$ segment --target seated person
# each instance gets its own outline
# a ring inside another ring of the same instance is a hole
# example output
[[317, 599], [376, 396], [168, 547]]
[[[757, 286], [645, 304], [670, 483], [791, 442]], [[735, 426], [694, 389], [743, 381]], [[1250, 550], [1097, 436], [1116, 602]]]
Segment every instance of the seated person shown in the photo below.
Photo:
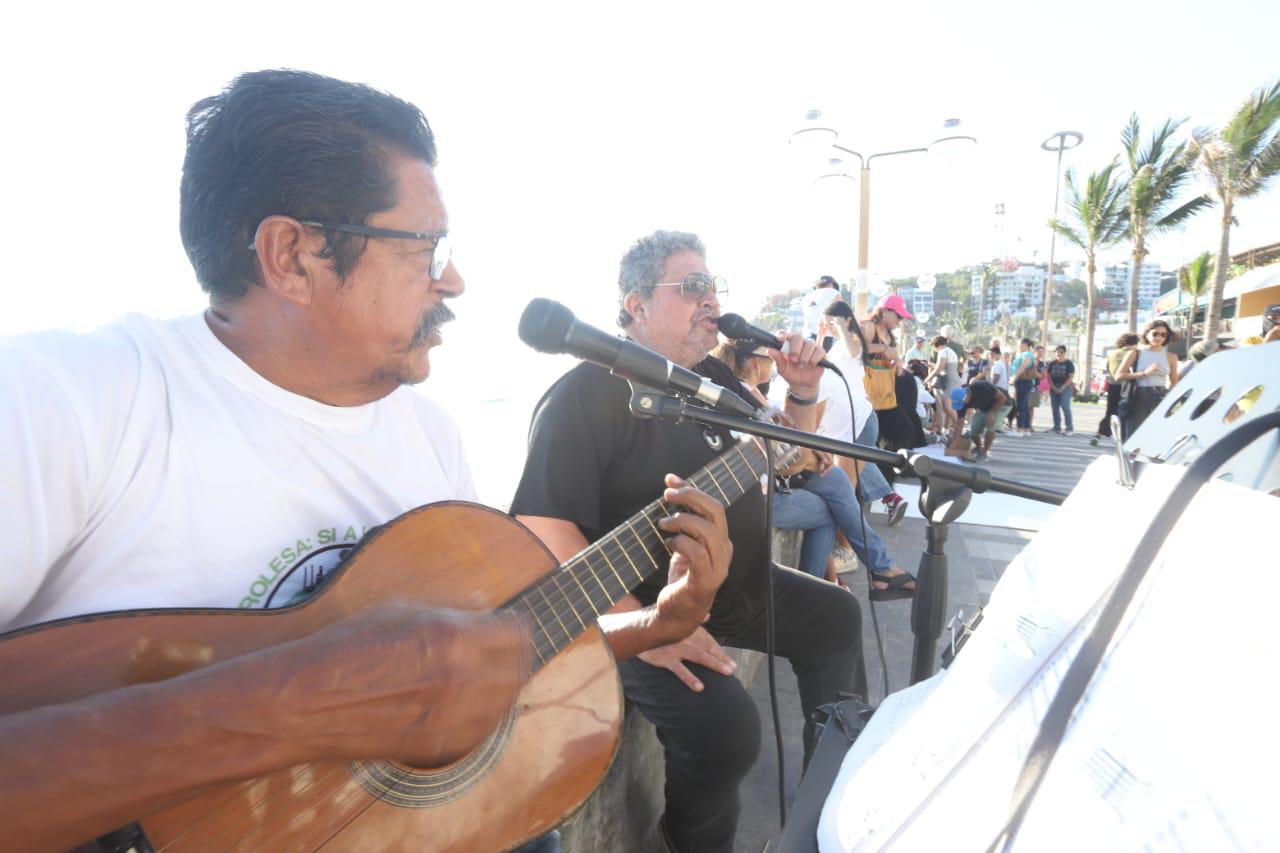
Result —
[[[738, 785], [754, 762], [761, 744], [757, 705], [738, 680], [721, 644], [764, 651], [766, 644], [766, 600], [771, 582], [776, 620], [776, 653], [789, 660], [796, 675], [805, 723], [803, 738], [806, 764], [815, 743], [814, 709], [846, 692], [867, 695], [861, 644], [861, 611], [855, 596], [803, 573], [771, 564], [763, 490], [738, 482], [743, 493], [725, 512], [732, 549], [727, 577], [716, 594], [708, 621], [690, 634], [677, 635], [652, 630], [653, 615], [664, 608], [669, 594], [661, 577], [650, 576], [613, 610], [600, 616], [599, 624], [616, 657], [625, 695], [655, 726], [665, 754], [665, 810], [660, 822], [666, 844], [679, 851], [731, 852], [739, 813]], [[525, 469], [510, 510], [565, 561], [661, 495], [668, 471], [686, 477], [721, 456], [749, 459], [730, 432], [686, 420], [680, 423], [632, 417], [629, 410], [629, 383], [592, 363], [579, 364], [555, 382], [534, 411]], [[703, 244], [694, 234], [660, 231], [639, 240], [622, 258], [619, 282], [619, 324], [629, 338], [729, 389], [741, 386], [727, 365], [708, 355], [718, 342], [719, 297], [725, 282], [709, 273]], [[798, 334], [789, 338], [789, 354], [769, 350], [781, 381], [788, 385], [786, 411], [802, 429], [812, 430], [824, 348]]]

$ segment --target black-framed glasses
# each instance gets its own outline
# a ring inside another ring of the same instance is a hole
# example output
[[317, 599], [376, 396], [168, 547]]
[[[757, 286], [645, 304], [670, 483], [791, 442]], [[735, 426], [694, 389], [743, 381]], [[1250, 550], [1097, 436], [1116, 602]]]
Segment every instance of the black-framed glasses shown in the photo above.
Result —
[[429, 249], [433, 252], [429, 272], [431, 280], [440, 280], [451, 258], [451, 245], [447, 232], [416, 232], [342, 223], [332, 223], [313, 220], [298, 220], [302, 225], [375, 238], [401, 239], [429, 242]]
[[653, 287], [674, 286], [680, 287], [682, 295], [690, 299], [699, 300], [712, 293], [719, 297], [727, 295], [728, 291], [728, 284], [724, 278], [696, 272], [688, 275], [682, 280], [678, 282], [664, 282], [656, 283]]

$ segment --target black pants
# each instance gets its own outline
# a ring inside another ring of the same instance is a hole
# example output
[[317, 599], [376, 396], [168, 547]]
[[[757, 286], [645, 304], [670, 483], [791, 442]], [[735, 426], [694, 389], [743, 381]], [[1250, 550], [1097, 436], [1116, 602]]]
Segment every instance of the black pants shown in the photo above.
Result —
[[1106, 387], [1107, 398], [1106, 405], [1106, 410], [1103, 418], [1098, 425], [1096, 435], [1100, 437], [1112, 437], [1111, 417], [1117, 413], [1121, 389], [1121, 385], [1108, 380]]
[[[619, 666], [625, 694], [654, 725], [665, 752], [665, 825], [671, 841], [681, 853], [712, 853], [732, 850], [739, 810], [738, 785], [755, 762], [761, 743], [761, 725], [755, 703], [739, 681], [690, 662], [686, 664], [705, 687], [696, 694], [669, 671], [633, 658]], [[806, 765], [815, 743], [811, 712], [844, 691], [866, 697], [866, 677], [861, 648], [861, 613], [857, 599], [840, 587], [787, 568], [774, 566], [775, 616], [775, 652], [789, 661], [796, 676], [805, 719], [804, 742]], [[716, 637], [723, 645], [761, 651], [766, 650], [766, 617], [763, 600], [741, 629], [730, 635]]]

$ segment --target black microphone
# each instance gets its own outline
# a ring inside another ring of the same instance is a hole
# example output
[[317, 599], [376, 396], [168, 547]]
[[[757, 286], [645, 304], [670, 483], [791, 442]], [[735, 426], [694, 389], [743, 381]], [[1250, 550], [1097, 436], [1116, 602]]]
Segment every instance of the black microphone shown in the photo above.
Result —
[[[719, 330], [725, 336], [734, 340], [744, 340], [753, 342], [785, 353], [789, 350], [780, 343], [776, 337], [765, 330], [748, 323], [742, 316], [732, 313], [720, 315], [717, 321]], [[818, 362], [819, 366], [833, 371], [838, 375], [843, 375], [839, 369], [831, 362], [825, 358]]]
[[637, 343], [617, 337], [577, 320], [571, 310], [559, 303], [545, 298], [534, 298], [524, 310], [519, 325], [519, 338], [536, 351], [553, 354], [566, 353], [604, 367], [617, 376], [663, 390], [672, 390], [694, 397], [710, 406], [744, 417], [753, 418], [756, 411], [739, 396], [692, 371], [675, 364], [661, 355]]

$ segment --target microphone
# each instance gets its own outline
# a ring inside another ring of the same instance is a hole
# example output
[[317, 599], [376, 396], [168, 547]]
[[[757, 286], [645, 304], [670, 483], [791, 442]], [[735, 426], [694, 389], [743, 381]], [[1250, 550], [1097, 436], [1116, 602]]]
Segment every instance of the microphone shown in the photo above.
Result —
[[743, 417], [754, 418], [756, 410], [734, 393], [634, 342], [617, 337], [577, 320], [571, 310], [559, 303], [545, 298], [535, 298], [528, 304], [521, 317], [518, 334], [521, 340], [537, 351], [552, 354], [566, 353], [601, 366], [620, 377], [664, 390], [673, 390], [696, 398], [709, 406]]
[[[738, 314], [729, 313], [720, 315], [717, 321], [719, 330], [725, 336], [735, 340], [747, 340], [786, 353], [789, 349], [779, 342], [775, 336], [764, 330], [749, 323]], [[818, 362], [819, 366], [833, 371], [838, 375], [843, 375], [839, 369], [829, 360], [825, 358]]]

